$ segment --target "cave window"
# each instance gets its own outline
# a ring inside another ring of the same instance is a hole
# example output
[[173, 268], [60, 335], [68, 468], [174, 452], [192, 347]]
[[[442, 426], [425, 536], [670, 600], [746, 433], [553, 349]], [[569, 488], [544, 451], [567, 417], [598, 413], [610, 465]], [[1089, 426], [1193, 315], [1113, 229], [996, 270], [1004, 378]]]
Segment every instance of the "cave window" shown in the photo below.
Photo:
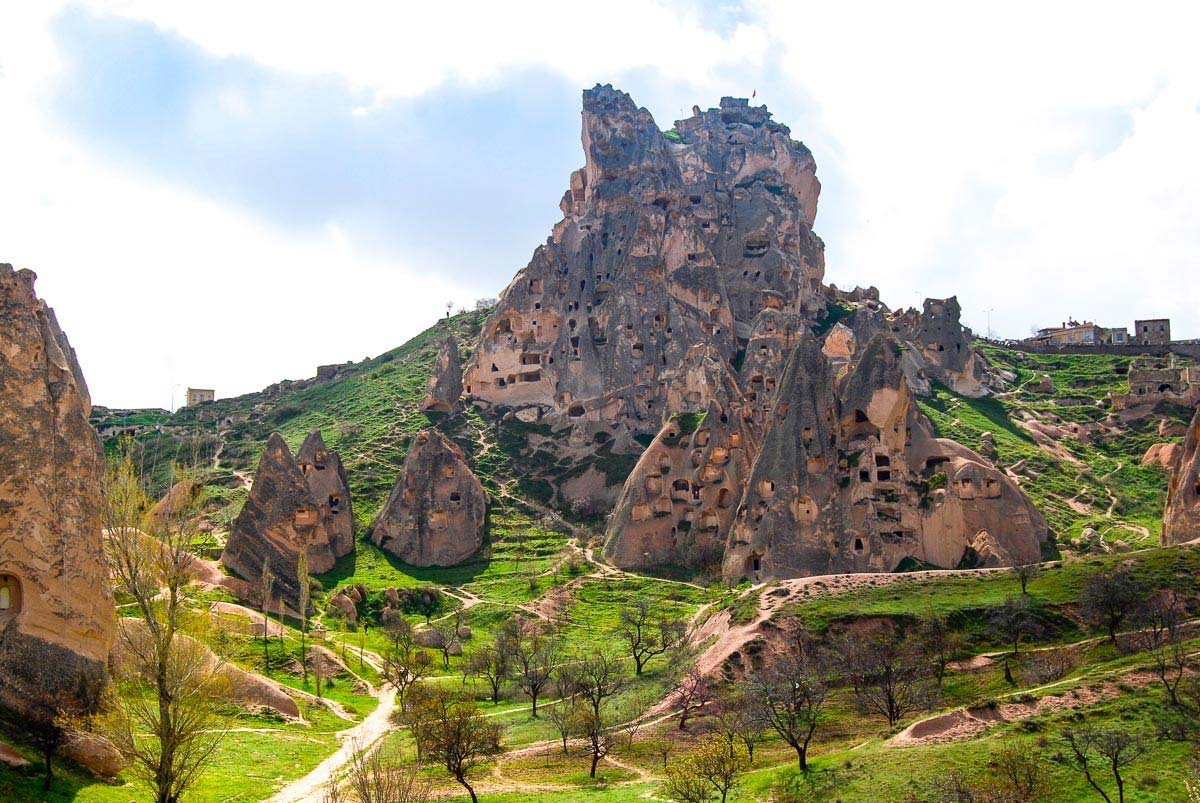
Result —
[[337, 495], [330, 495], [328, 498], [329, 513], [335, 515], [341, 512], [341, 498]]
[[891, 480], [891, 474], [890, 470], [878, 470], [877, 475], [878, 481], [885, 482]]
[[15, 576], [7, 574], [0, 574], [0, 622], [13, 618], [20, 612], [22, 605], [21, 585]]
[[876, 466], [881, 467], [886, 467], [890, 466], [890, 459], [887, 455], [877, 454], [875, 456], [875, 462]]
[[862, 553], [864, 550], [864, 546], [863, 542], [861, 538], [856, 537], [854, 543], [854, 551], [857, 553]]
[[861, 469], [859, 472], [859, 480], [862, 482], [870, 482], [870, 474], [869, 470], [865, 469]]
[[324, 470], [327, 456], [327, 452], [324, 450], [317, 450], [314, 455], [314, 467], [318, 470]]

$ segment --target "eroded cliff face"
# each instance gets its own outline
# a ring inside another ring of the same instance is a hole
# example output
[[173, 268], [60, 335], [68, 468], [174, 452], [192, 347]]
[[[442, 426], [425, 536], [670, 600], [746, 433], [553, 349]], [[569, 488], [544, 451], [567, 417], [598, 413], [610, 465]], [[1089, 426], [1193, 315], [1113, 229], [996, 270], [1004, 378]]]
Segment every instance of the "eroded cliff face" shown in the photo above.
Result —
[[483, 329], [478, 347], [465, 372], [465, 391], [477, 404], [508, 407], [555, 426], [561, 455], [576, 449], [583, 456], [600, 435], [617, 452], [638, 453], [635, 436], [654, 436], [675, 411], [667, 395], [668, 380], [695, 344], [711, 347], [726, 362], [733, 360], [759, 313], [770, 305], [807, 319], [822, 309], [823, 246], [812, 230], [819, 187], [811, 154], [762, 108], [726, 97], [719, 106], [677, 123], [671, 140], [664, 136], [646, 110], [637, 108], [628, 95], [604, 85], [584, 92], [583, 135], [586, 165], [573, 175], [561, 205], [565, 217], [505, 291]]
[[269, 437], [259, 462], [249, 496], [233, 525], [221, 557], [222, 563], [257, 591], [265, 566], [274, 578], [273, 596], [294, 611], [298, 611], [301, 579], [297, 573], [299, 552], [306, 549], [309, 573], [318, 574], [331, 570], [337, 557], [354, 548], [349, 492], [337, 456], [325, 448], [318, 430], [308, 436], [301, 453], [305, 468], [294, 458], [282, 436], [276, 432]]
[[104, 462], [99, 441], [89, 422], [90, 398], [74, 353], [50, 309], [35, 296], [33, 273], [0, 263], [0, 465], [4, 468], [0, 481], [0, 704], [24, 717], [47, 720], [60, 708], [88, 707], [106, 680], [105, 664], [115, 636], [115, 612], [103, 549], [100, 492]]
[[1163, 522], [1162, 544], [1180, 544], [1200, 538], [1200, 407], [1191, 422], [1181, 455], [1170, 480]]
[[477, 552], [483, 544], [488, 498], [478, 479], [471, 470], [461, 449], [435, 430], [426, 430], [419, 433], [410, 448], [403, 468], [386, 503], [371, 525], [370, 536], [374, 543], [409, 564], [417, 566], [450, 566], [463, 562]]
[[462, 365], [457, 343], [453, 337], [448, 337], [443, 343], [427, 387], [427, 392], [422, 402], [422, 410], [444, 413], [451, 413], [461, 397], [463, 391], [462, 376]]
[[[502, 420], [527, 424], [530, 448], [559, 473], [549, 479], [561, 506], [587, 500], [609, 516], [605, 552], [613, 563], [628, 568], [720, 566], [728, 580], [840, 571], [893, 571], [905, 558], [947, 567], [965, 563], [998, 564], [1037, 558], [1047, 526], [1016, 485], [977, 454], [936, 437], [912, 400], [938, 383], [970, 396], [986, 395], [1000, 382], [973, 347], [956, 298], [926, 300], [921, 310], [889, 310], [873, 287], [843, 291], [823, 285], [823, 244], [813, 232], [819, 190], [812, 154], [764, 109], [730, 97], [661, 133], [649, 113], [609, 86], [598, 86], [583, 95], [584, 167], [573, 173], [561, 206], [564, 217], [503, 294], [485, 325], [463, 380], [467, 397]], [[433, 383], [445, 379], [440, 362]]]
[[878, 333], [835, 381], [830, 359], [815, 338], [804, 337], [791, 356], [775, 396], [773, 413], [728, 539], [723, 572], [728, 581], [856, 571], [893, 572], [906, 558], [946, 568], [964, 564], [1000, 565], [1037, 560], [1048, 535], [1046, 521], [1012, 481], [983, 458], [951, 440], [934, 438], [930, 424], [915, 406], [906, 376], [905, 351], [910, 347], [889, 334]]

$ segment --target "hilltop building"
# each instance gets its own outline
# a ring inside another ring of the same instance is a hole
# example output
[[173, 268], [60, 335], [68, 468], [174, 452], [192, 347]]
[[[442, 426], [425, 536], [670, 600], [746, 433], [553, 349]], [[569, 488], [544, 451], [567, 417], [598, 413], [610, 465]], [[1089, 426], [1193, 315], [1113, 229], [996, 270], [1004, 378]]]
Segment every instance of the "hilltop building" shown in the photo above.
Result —
[[1171, 336], [1170, 319], [1162, 319], [1135, 320], [1135, 336], [1137, 345], [1167, 345], [1171, 343]]
[[190, 407], [205, 402], [212, 402], [215, 398], [215, 390], [211, 389], [198, 389], [188, 387], [186, 397], [186, 406]]
[[1058, 346], [1095, 345], [1169, 345], [1171, 340], [1169, 319], [1152, 319], [1135, 321], [1134, 331], [1132, 335], [1126, 327], [1103, 327], [1089, 321], [1080, 322], [1070, 318], [1057, 327], [1049, 327], [1038, 329], [1036, 335], [1025, 339], [1025, 342]]

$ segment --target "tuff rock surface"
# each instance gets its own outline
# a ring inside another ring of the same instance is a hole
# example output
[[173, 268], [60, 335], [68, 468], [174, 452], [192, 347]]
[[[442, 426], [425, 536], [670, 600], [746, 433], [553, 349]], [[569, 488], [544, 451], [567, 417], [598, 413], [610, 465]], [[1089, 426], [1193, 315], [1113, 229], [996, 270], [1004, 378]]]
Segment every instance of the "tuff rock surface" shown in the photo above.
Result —
[[823, 284], [823, 244], [813, 231], [820, 187], [812, 154], [763, 108], [732, 97], [661, 132], [648, 112], [609, 85], [583, 92], [584, 167], [573, 173], [561, 206], [563, 218], [502, 295], [484, 326], [463, 380], [468, 399], [526, 427], [524, 437], [542, 465], [554, 465], [558, 476], [548, 476], [559, 504], [588, 504], [611, 511], [605, 549], [611, 561], [627, 568], [722, 566], [726, 577], [781, 577], [827, 571], [891, 571], [905, 558], [943, 566], [1034, 559], [1047, 535], [1045, 522], [1012, 481], [976, 453], [934, 437], [912, 396], [931, 393], [935, 382], [967, 396], [983, 396], [1003, 383], [971, 345], [957, 298], [927, 299], [921, 310], [891, 311], [873, 287], [843, 291]]
[[35, 274], [0, 263], [0, 466], [4, 467], [0, 480], [0, 705], [28, 719], [50, 720], [59, 708], [89, 708], [105, 681], [107, 656], [116, 634], [115, 612], [103, 549], [100, 492], [104, 461], [97, 435], [89, 424], [90, 400], [76, 357], [52, 310], [34, 295]]
[[[308, 462], [308, 476], [293, 456], [282, 436], [276, 432], [269, 437], [260, 460], [249, 496], [233, 525], [220, 561], [256, 589], [266, 566], [274, 578], [273, 596], [294, 611], [298, 609], [301, 579], [297, 575], [297, 561], [301, 548], [307, 551], [309, 573], [318, 574], [332, 569], [337, 556], [353, 548], [352, 534], [347, 541], [344, 528], [350, 505], [343, 472], [335, 454], [326, 450], [318, 432], [308, 435], [302, 455], [308, 460], [316, 460], [319, 452], [325, 452], [325, 470], [330, 479], [320, 479], [320, 493], [315, 493], [308, 477], [319, 475], [315, 463]], [[332, 506], [330, 496], [344, 490], [344, 505]]]
[[331, 551], [335, 559], [354, 551], [354, 516], [347, 474], [338, 453], [327, 448], [319, 428], [313, 428], [296, 454], [296, 461], [307, 482], [311, 495], [320, 508], [320, 517], [329, 539]]
[[427, 392], [422, 402], [421, 409], [427, 411], [451, 413], [463, 394], [462, 365], [456, 340], [451, 335], [443, 342], [427, 387]]
[[1200, 408], [1197, 408], [1185, 440], [1182, 453], [1175, 465], [1175, 470], [1169, 482], [1166, 506], [1164, 513], [1162, 537], [1162, 544], [1178, 544], [1200, 538]]
[[371, 524], [370, 537], [374, 543], [409, 564], [417, 566], [449, 566], [461, 563], [476, 553], [483, 544], [488, 498], [478, 479], [468, 465], [461, 449], [436, 430], [426, 430], [419, 433], [410, 447], [402, 470], [385, 505]]

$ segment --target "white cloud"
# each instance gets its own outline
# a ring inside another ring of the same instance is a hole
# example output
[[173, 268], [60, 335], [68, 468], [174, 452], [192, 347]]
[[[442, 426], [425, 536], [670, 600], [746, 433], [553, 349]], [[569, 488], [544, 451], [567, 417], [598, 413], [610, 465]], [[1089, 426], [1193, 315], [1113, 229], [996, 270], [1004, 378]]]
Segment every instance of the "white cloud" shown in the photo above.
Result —
[[256, 390], [277, 379], [313, 376], [317, 364], [364, 358], [396, 346], [443, 315], [443, 301], [467, 304], [481, 291], [457, 284], [453, 279], [362, 256], [337, 230], [328, 228], [300, 238], [259, 224], [237, 212], [177, 188], [134, 176], [103, 163], [54, 129], [39, 110], [40, 81], [57, 68], [52, 42], [44, 35], [45, 19], [26, 17], [21, 31], [10, 16], [0, 28], [0, 51], [6, 55], [0, 88], [4, 124], [0, 126], [0, 259], [39, 273], [38, 293], [54, 307], [80, 358], [97, 404], [167, 406], [185, 385], [215, 386], [221, 396]]
[[[1130, 324], [1134, 315], [1171, 314], [1194, 335], [1200, 335], [1194, 290], [1176, 292], [1198, 255], [1195, 220], [1200, 201], [1195, 142], [1200, 54], [1192, 40], [1200, 25], [1200, 9], [1191, 3], [1151, 3], [1137, 6], [1098, 3], [912, 4], [811, 4], [766, 0], [755, 5], [756, 16], [782, 51], [782, 68], [815, 99], [828, 134], [842, 145], [840, 167], [852, 185], [831, 191], [853, 192], [856, 216], [846, 242], [830, 242], [830, 276], [878, 284], [896, 304], [912, 303], [914, 289], [929, 295], [957, 293], [979, 329], [985, 328], [985, 308], [995, 307], [992, 325], [1008, 336], [1023, 335], [1029, 324], [1071, 314]], [[1112, 153], [1093, 158], [1087, 152], [1105, 126], [1126, 113], [1134, 117], [1132, 135]]]
[[726, 38], [706, 28], [695, 14], [684, 14], [655, 0], [608, 0], [601, 5], [544, 0], [505, 3], [488, 0], [462, 0], [453, 3], [321, 2], [213, 0], [203, 3], [155, 0], [90, 0], [93, 8], [148, 21], [192, 40], [216, 56], [247, 56], [266, 66], [303, 75], [338, 75], [373, 94], [377, 101], [421, 94], [449, 80], [476, 82], [491, 78], [508, 68], [535, 66], [550, 68], [581, 84], [631, 69], [646, 68], [668, 78], [704, 83], [716, 66], [760, 62], [766, 46], [766, 35], [757, 28], [740, 25]]

